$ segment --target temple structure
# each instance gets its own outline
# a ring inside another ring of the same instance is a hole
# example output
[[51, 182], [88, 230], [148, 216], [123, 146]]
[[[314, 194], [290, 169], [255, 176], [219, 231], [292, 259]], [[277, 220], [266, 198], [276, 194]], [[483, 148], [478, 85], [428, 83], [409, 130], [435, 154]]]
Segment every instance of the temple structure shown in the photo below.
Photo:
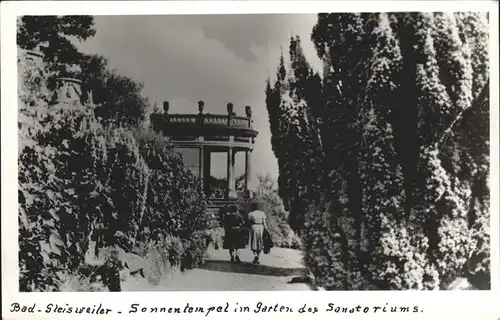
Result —
[[[150, 123], [154, 130], [170, 138], [176, 151], [182, 155], [185, 165], [202, 178], [204, 191], [209, 199], [210, 209], [215, 210], [233, 204], [240, 206], [245, 204], [252, 196], [251, 178], [252, 180], [251, 160], [254, 143], [258, 133], [253, 127], [252, 112], [250, 105], [245, 107], [245, 116], [237, 116], [232, 103], [227, 104], [227, 114], [210, 114], [204, 113], [204, 101], [198, 101], [198, 114], [169, 114], [169, 102], [165, 100], [163, 104], [164, 114], [151, 114]], [[211, 153], [225, 153], [227, 160], [227, 172], [226, 179], [217, 179], [212, 174]], [[243, 176], [239, 180], [235, 175], [235, 167], [238, 153], [244, 154], [245, 168]]]

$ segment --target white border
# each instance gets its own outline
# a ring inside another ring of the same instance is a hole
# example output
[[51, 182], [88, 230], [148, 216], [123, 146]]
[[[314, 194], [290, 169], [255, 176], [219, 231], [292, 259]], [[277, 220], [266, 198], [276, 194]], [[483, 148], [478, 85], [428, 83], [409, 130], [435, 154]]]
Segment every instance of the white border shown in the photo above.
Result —
[[[232, 305], [236, 303], [252, 305], [259, 301], [267, 303], [291, 305], [297, 308], [303, 304], [325, 306], [330, 302], [345, 305], [383, 305], [387, 303], [399, 305], [419, 305], [426, 312], [406, 315], [421, 318], [452, 317], [456, 319], [500, 319], [500, 302], [499, 225], [499, 189], [498, 90], [491, 90], [491, 226], [491, 246], [492, 290], [483, 292], [468, 291], [458, 292], [314, 292], [307, 294], [289, 292], [198, 292], [146, 293], [124, 292], [115, 294], [105, 293], [83, 293], [27, 294], [18, 293], [17, 248], [17, 111], [16, 20], [17, 15], [55, 15], [78, 14], [101, 15], [188, 14], [297, 13], [338, 12], [361, 11], [489, 11], [491, 22], [491, 63], [491, 88], [498, 88], [498, 4], [493, 1], [345, 1], [265, 1], [197, 1], [109, 1], [105, 2], [89, 1], [13, 1], [1, 3], [1, 113], [2, 153], [1, 157], [2, 177], [2, 290], [2, 308], [5, 319], [22, 319], [27, 318], [48, 319], [56, 318], [54, 314], [6, 314], [11, 302], [42, 305], [49, 303], [69, 304], [82, 303], [90, 306], [101, 303], [110, 308], [121, 308], [124, 314], [115, 317], [126, 317], [127, 306], [134, 302], [173, 306], [183, 306], [186, 302], [203, 306], [228, 302]], [[212, 313], [209, 317], [217, 319], [268, 317], [293, 318], [309, 316], [305, 314], [270, 313], [266, 314], [242, 313]], [[173, 314], [138, 314], [142, 317], [173, 317]], [[313, 316], [341, 317], [332, 313], [318, 313]], [[183, 318], [200, 318], [195, 314], [183, 314]], [[388, 314], [379, 314], [384, 318], [396, 318]], [[368, 316], [361, 314], [352, 318]]]
[[8, 2], [1, 5], [15, 15], [64, 15], [68, 14], [109, 15], [146, 15], [169, 14], [247, 14], [251, 13], [258, 14], [338, 12], [369, 12], [392, 11], [485, 11], [494, 10], [495, 1], [265, 1], [265, 6], [263, 1], [76, 1], [23, 1], [21, 2]]

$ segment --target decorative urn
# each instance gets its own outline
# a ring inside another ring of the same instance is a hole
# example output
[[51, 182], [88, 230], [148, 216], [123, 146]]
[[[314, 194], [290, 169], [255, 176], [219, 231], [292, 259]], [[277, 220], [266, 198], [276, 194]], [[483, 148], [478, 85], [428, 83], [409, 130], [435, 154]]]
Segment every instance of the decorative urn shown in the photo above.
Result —
[[251, 118], [252, 116], [252, 111], [250, 106], [246, 106], [245, 109], [245, 113], [248, 118]]
[[169, 101], [164, 101], [163, 104], [163, 109], [165, 114], [168, 114], [169, 108]]
[[228, 103], [227, 106], [227, 111], [229, 115], [235, 115], [234, 111], [234, 107], [232, 103]]

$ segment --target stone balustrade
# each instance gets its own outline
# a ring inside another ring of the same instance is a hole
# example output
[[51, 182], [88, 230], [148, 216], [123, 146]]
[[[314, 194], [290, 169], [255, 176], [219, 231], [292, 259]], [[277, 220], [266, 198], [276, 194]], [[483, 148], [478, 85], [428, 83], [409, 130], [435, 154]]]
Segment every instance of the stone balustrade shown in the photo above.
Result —
[[200, 115], [192, 114], [172, 114], [170, 115], [164, 115], [165, 124], [190, 124], [194, 125], [198, 124], [206, 126], [222, 126], [231, 128], [252, 129], [252, 122], [250, 118], [238, 116], [218, 115], [204, 114]]

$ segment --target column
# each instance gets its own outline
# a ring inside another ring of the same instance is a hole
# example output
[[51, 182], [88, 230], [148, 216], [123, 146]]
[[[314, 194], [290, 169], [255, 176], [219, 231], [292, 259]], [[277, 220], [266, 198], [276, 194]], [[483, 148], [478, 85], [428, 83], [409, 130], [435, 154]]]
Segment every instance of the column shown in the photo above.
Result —
[[199, 176], [202, 180], [203, 182], [204, 178], [204, 171], [205, 167], [204, 154], [205, 151], [203, 146], [202, 145], [199, 149]]
[[234, 190], [234, 197], [237, 198], [238, 196], [238, 194], [236, 190], [236, 180], [237, 178], [235, 168], [236, 159], [236, 155], [237, 151], [233, 149], [232, 156], [232, 170], [233, 182], [233, 186], [232, 190]]
[[237, 196], [235, 188], [235, 175], [234, 177], [235, 169], [234, 171], [235, 154], [234, 149], [230, 147], [228, 150], [227, 155], [227, 166], [228, 192], [228, 198], [236, 198]]
[[248, 191], [249, 189], [249, 177], [250, 177], [249, 173], [251, 168], [250, 168], [249, 164], [249, 160], [250, 156], [249, 155], [249, 151], [247, 150], [245, 150], [245, 191]]
[[253, 191], [252, 179], [251, 160], [251, 150], [246, 150], [245, 153], [245, 184], [246, 190], [251, 197], [251, 191]]
[[198, 163], [199, 167], [198, 168], [199, 176], [203, 181], [204, 177], [204, 166], [205, 168], [204, 159], [204, 146], [203, 148], [204, 137], [202, 136], [200, 137], [198, 137], [197, 140], [199, 142], [200, 146], [198, 150], [199, 150], [199, 156]]
[[210, 194], [210, 190], [211, 186], [210, 185], [211, 165], [211, 156], [210, 149], [206, 148], [203, 148], [204, 156], [203, 167], [204, 165], [203, 180], [203, 185], [205, 193], [208, 197]]

